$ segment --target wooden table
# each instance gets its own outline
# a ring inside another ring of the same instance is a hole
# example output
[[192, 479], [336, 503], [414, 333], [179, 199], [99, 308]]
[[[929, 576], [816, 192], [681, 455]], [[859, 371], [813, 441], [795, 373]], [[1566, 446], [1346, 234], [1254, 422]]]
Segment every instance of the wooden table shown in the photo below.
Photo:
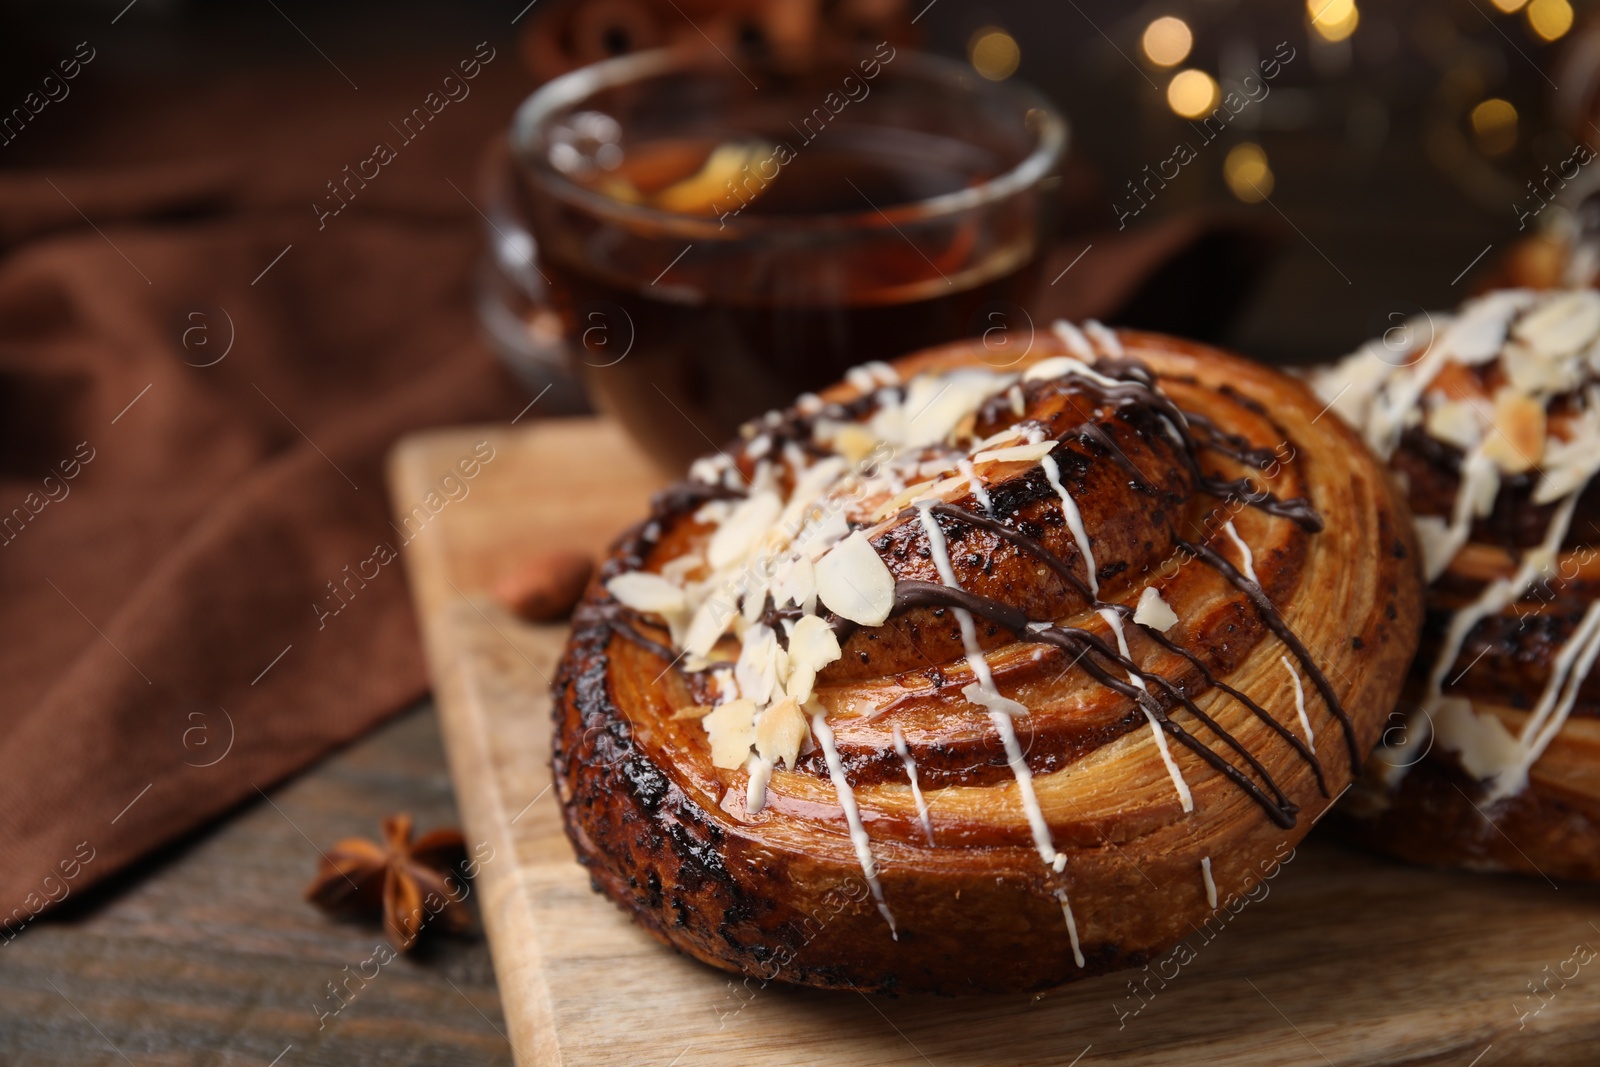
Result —
[[[493, 579], [530, 550], [594, 549], [639, 514], [661, 477], [615, 425], [594, 418], [428, 431], [405, 439], [391, 456], [391, 499], [418, 500], [458, 458], [486, 439], [498, 457], [476, 478], [471, 495], [444, 510], [404, 548], [465, 827], [495, 851], [477, 881], [519, 1067], [1066, 1067], [1143, 1067], [1190, 1063], [1253, 1067], [1327, 1063], [1329, 1067], [1593, 1067], [1600, 1035], [1594, 976], [1572, 978], [1574, 944], [1600, 943], [1600, 886], [1423, 869], [1348, 848], [1319, 834], [1302, 843], [1276, 874], [1231, 902], [1148, 968], [1111, 973], [1037, 997], [1019, 995], [965, 998], [866, 996], [739, 981], [667, 950], [596, 892], [574, 857], [550, 794], [550, 686], [567, 634], [564, 624], [531, 624], [514, 618], [487, 593]], [[1545, 967], [1567, 974], [1535, 1000], [1528, 983], [1545, 981]]]
[[302, 900], [302, 891], [319, 864], [317, 849], [350, 835], [376, 836], [381, 817], [403, 809], [414, 814], [420, 831], [458, 822], [432, 706], [424, 703], [298, 778], [228, 816], [220, 825], [170, 848], [0, 947], [0, 1064], [39, 1067], [238, 1065], [289, 1067], [372, 1065], [510, 1065], [512, 1059], [487, 946], [481, 937], [438, 937], [385, 967], [336, 1015], [318, 1016], [337, 1007], [326, 987], [355, 973], [385, 939], [379, 925], [333, 920]]

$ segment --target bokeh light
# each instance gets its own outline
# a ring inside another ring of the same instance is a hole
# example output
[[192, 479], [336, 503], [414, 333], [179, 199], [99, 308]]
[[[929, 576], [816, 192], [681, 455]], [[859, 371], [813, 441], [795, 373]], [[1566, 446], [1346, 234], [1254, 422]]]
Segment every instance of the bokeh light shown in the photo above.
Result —
[[1479, 103], [1472, 109], [1469, 118], [1475, 140], [1480, 150], [1489, 155], [1501, 155], [1515, 145], [1518, 131], [1518, 114], [1514, 106], [1504, 99], [1490, 98]]
[[1150, 62], [1161, 67], [1175, 66], [1188, 56], [1193, 46], [1193, 37], [1190, 27], [1183, 19], [1172, 16], [1163, 16], [1152, 21], [1145, 29], [1141, 43], [1145, 55]]
[[1359, 13], [1354, 0], [1306, 0], [1307, 13], [1312, 27], [1320, 37], [1330, 42], [1338, 42], [1347, 39], [1359, 25]]
[[1565, 35], [1572, 26], [1574, 19], [1574, 12], [1568, 0], [1531, 0], [1526, 9], [1526, 16], [1530, 27], [1534, 33], [1544, 41], [1554, 41]]
[[1228, 152], [1223, 165], [1224, 178], [1232, 194], [1238, 199], [1246, 203], [1257, 203], [1269, 196], [1274, 186], [1274, 177], [1265, 152], [1258, 144], [1246, 142], [1234, 146]]
[[969, 58], [972, 65], [982, 77], [994, 81], [999, 81], [1010, 77], [1017, 69], [1020, 63], [1020, 49], [1014, 38], [1004, 30], [996, 27], [986, 27], [974, 32], [969, 45]]
[[1491, 0], [1494, 6], [1503, 13], [1509, 14], [1514, 13], [1524, 7], [1528, 0]]
[[1167, 90], [1168, 104], [1175, 113], [1185, 118], [1197, 118], [1211, 111], [1220, 97], [1219, 85], [1210, 75], [1203, 71], [1191, 68], [1178, 72], [1170, 81]]

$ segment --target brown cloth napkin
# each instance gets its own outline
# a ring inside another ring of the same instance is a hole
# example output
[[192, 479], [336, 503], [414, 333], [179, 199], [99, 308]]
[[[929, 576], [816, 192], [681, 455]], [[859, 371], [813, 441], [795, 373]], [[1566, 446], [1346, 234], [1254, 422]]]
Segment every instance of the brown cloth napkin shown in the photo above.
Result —
[[[8, 690], [0, 718], [0, 917], [14, 925], [266, 788], [421, 695], [427, 682], [399, 562], [360, 585], [342, 585], [381, 542], [396, 546], [381, 468], [387, 449], [401, 433], [432, 424], [512, 417], [528, 400], [477, 341], [468, 280], [479, 242], [472, 181], [479, 149], [531, 86], [504, 48], [407, 143], [393, 128], [476, 49], [466, 41], [453, 53], [378, 75], [356, 72], [359, 92], [330, 70], [302, 69], [271, 81], [143, 92], [121, 100], [85, 72], [77, 96], [43, 112], [23, 134], [33, 159], [0, 177], [0, 666]], [[337, 204], [326, 186], [371, 157], [378, 141], [396, 145], [396, 156], [320, 226], [313, 204]], [[339, 605], [328, 583], [357, 590], [336, 616], [318, 613]]]
[[[468, 41], [453, 53], [378, 73], [353, 71], [359, 91], [321, 67], [195, 89], [88, 92], [39, 114], [0, 180], [0, 672], [8, 686], [0, 722], [0, 923], [14, 930], [149, 851], [244, 802], [424, 693], [427, 681], [399, 562], [354, 588], [343, 583], [378, 547], [401, 544], [390, 524], [381, 463], [398, 435], [430, 424], [510, 418], [528, 402], [479, 342], [468, 286], [481, 226], [472, 179], [481, 148], [531, 86], [505, 47], [490, 58]], [[1183, 252], [1221, 241], [1205, 259], [1258, 263], [1253, 236], [1215, 220], [1188, 218], [1161, 227], [1063, 242], [1050, 278], [1087, 243], [1097, 246], [1078, 277], [1050, 288], [1044, 314], [1105, 315], [1133, 299], [1203, 330], [1220, 297], [1195, 298], [1206, 272], [1182, 268]], [[393, 127], [475, 53], [483, 64], [467, 97], [449, 102], [409, 141]], [[313, 209], [383, 141], [399, 147], [332, 218]], [[1172, 300], [1137, 292], [1138, 283], [1166, 264]]]

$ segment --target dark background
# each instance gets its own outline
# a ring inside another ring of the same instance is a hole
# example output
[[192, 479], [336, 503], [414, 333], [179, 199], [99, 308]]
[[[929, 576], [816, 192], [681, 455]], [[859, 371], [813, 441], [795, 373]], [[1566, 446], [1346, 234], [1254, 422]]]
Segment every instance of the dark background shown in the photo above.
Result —
[[[1196, 29], [1190, 64], [1215, 72], [1241, 68], [1287, 39], [1299, 51], [1261, 105], [1246, 109], [1222, 143], [1209, 146], [1135, 224], [1145, 224], [1203, 204], [1226, 204], [1286, 229], [1288, 246], [1246, 300], [1227, 342], [1258, 357], [1296, 362], [1339, 355], [1383, 327], [1390, 311], [1451, 306], [1474, 281], [1457, 276], [1490, 243], [1495, 247], [1474, 269], [1481, 274], [1517, 235], [1514, 202], [1541, 167], [1568, 154], [1574, 120], [1549, 116], [1553, 104], [1575, 109], [1586, 90], [1575, 82], [1557, 90], [1561, 57], [1579, 35], [1589, 6], [1578, 4], [1579, 26], [1555, 45], [1538, 42], [1519, 15], [1501, 14], [1486, 0], [1419, 0], [1364, 4], [1360, 28], [1344, 45], [1310, 43], [1302, 4], [1182, 0], [1152, 4], [999, 2], [982, 5], [936, 0], [916, 24], [929, 48], [960, 57], [978, 28], [1000, 26], [1022, 44], [1018, 77], [1043, 89], [1063, 106], [1073, 126], [1073, 158], [1092, 165], [1101, 189], [1083, 223], [1114, 227], [1113, 199], [1142, 167], [1165, 158], [1186, 127], [1164, 106], [1164, 74], [1139, 61], [1137, 43], [1143, 26], [1160, 14], [1179, 14]], [[515, 34], [540, 14], [538, 3], [514, 28], [510, 21], [526, 2], [309, 4], [299, 0], [224, 2], [138, 0], [111, 26], [126, 1], [7, 3], [0, 53], [0, 102], [10, 108], [77, 42], [88, 37], [100, 54], [73, 86], [74, 103], [0, 151], [0, 166], [94, 162], [94, 144], [74, 132], [140, 103], [155, 88], [202, 94], [215, 79], [259, 72], [266, 79], [288, 73], [335, 94], [345, 88], [331, 62], [354, 76], [421, 62], [441, 51], [487, 39], [515, 54]], [[1271, 205], [1233, 202], [1220, 171], [1229, 142], [1256, 139], [1268, 152], [1276, 181]], [[1490, 95], [1511, 100], [1522, 117], [1515, 147], [1493, 159], [1474, 149], [1465, 118], [1472, 104]]]

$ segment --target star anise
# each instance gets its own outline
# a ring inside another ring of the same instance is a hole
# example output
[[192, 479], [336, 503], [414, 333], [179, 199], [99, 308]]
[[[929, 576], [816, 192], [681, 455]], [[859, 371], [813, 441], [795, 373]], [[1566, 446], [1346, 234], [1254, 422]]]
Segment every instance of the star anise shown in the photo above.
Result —
[[412, 949], [423, 929], [435, 923], [457, 933], [469, 926], [470, 916], [464, 903], [468, 890], [462, 870], [466, 856], [464, 837], [455, 829], [436, 829], [412, 841], [412, 816], [401, 812], [382, 821], [383, 845], [364, 838], [345, 838], [329, 849], [315, 879], [306, 890], [306, 899], [329, 911], [370, 915], [381, 907], [387, 937], [400, 952]]

